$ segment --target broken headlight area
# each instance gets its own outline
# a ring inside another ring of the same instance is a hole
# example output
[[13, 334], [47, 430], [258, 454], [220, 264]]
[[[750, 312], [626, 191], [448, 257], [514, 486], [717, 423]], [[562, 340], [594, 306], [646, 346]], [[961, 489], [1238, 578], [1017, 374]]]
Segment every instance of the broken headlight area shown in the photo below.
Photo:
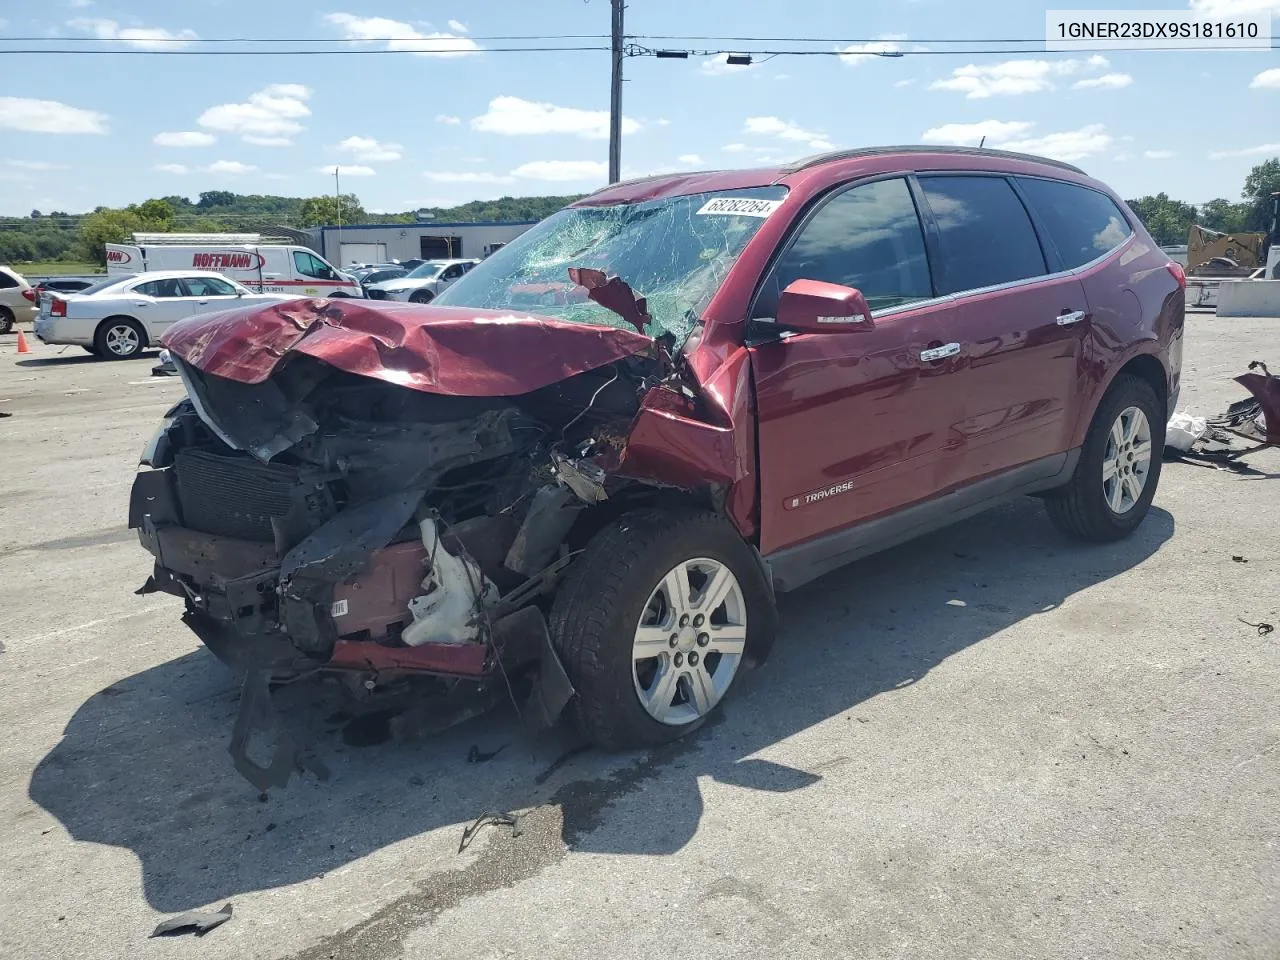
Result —
[[[173, 409], [147, 451], [132, 491], [129, 522], [156, 563], [143, 591], [166, 591], [186, 601], [185, 621], [218, 658], [250, 677], [241, 709], [262, 715], [262, 677], [280, 681], [314, 672], [341, 672], [355, 688], [371, 689], [416, 676], [501, 682], [522, 693], [523, 711], [542, 725], [551, 722], [573, 693], [549, 643], [545, 615], [549, 597], [574, 554], [607, 518], [655, 492], [656, 488], [610, 474], [641, 400], [658, 373], [658, 361], [634, 356], [517, 397], [457, 397], [412, 390], [344, 372], [307, 356], [293, 356], [263, 383], [247, 384], [205, 374], [176, 359], [190, 397]], [[292, 761], [255, 766], [238, 753], [236, 765], [262, 788], [287, 780]]]

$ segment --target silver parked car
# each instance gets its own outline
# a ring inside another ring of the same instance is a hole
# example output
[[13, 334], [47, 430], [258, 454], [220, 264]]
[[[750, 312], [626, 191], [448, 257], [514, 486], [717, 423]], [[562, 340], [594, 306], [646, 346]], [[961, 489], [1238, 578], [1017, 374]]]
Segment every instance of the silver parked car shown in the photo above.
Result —
[[154, 271], [123, 278], [111, 279], [79, 293], [56, 295], [43, 299], [35, 326], [35, 336], [46, 344], [76, 344], [105, 359], [129, 359], [156, 342], [169, 326], [187, 317], [231, 308], [238, 305], [300, 299], [292, 294], [256, 293], [217, 272], [190, 270], [186, 271]]
[[480, 261], [473, 259], [428, 260], [403, 277], [364, 285], [366, 298], [427, 304]]

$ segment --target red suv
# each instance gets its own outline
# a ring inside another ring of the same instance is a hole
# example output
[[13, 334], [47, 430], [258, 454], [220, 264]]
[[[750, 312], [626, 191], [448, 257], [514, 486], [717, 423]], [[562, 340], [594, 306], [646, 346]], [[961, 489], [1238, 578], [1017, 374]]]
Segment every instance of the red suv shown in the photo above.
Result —
[[1021, 495], [1038, 494], [1065, 533], [1094, 542], [1124, 537], [1144, 519], [1159, 480], [1165, 421], [1178, 393], [1185, 279], [1113, 192], [1069, 164], [991, 150], [894, 147], [832, 153], [780, 168], [668, 175], [611, 186], [550, 217], [476, 267], [430, 305], [317, 300], [248, 307], [180, 322], [163, 337], [189, 390], [145, 452], [129, 515], [157, 566], [146, 587], [185, 598], [186, 621], [217, 655], [248, 673], [233, 749], [241, 769], [262, 785], [286, 779], [296, 756], [259, 769], [243, 753], [249, 730], [266, 717], [268, 679], [310, 671], [337, 673], [363, 694], [424, 677], [419, 696], [499, 689], [518, 694], [526, 714], [547, 723], [567, 705], [588, 740], [610, 748], [654, 744], [694, 730], [727, 694], [744, 665], [765, 656], [775, 631], [774, 597], [846, 563]]

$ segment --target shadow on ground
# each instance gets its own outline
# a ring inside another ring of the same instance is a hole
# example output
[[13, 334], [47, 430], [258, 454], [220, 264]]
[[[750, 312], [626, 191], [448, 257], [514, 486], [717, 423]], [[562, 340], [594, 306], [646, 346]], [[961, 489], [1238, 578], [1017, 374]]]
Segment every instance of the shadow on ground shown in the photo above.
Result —
[[[821, 779], [821, 769], [794, 770], [751, 755], [874, 697], [910, 686], [948, 657], [1026, 618], [1051, 610], [1069, 596], [1139, 565], [1173, 535], [1173, 517], [1156, 508], [1131, 539], [1107, 546], [1069, 545], [1052, 529], [1036, 501], [1026, 500], [851, 566], [782, 599], [782, 628], [772, 661], [746, 676], [718, 722], [683, 743], [640, 756], [605, 757], [593, 751], [571, 752], [576, 742], [562, 729], [529, 740], [505, 709], [422, 743], [387, 742], [363, 748], [345, 746], [332, 714], [336, 703], [317, 685], [292, 691], [295, 726], [305, 726], [334, 777], [328, 782], [296, 781], [264, 802], [233, 770], [225, 749], [239, 693], [235, 679], [203, 650], [136, 674], [94, 695], [72, 717], [59, 744], [39, 764], [30, 783], [30, 798], [54, 815], [75, 839], [128, 848], [140, 859], [146, 897], [153, 908], [169, 912], [317, 877], [368, 853], [422, 832], [471, 821], [482, 813], [557, 802], [563, 811], [563, 837], [573, 850], [661, 855], [680, 849], [697, 831], [704, 810], [696, 780], [702, 776], [756, 790], [793, 792]], [[610, 823], [602, 815], [609, 802], [642, 784], [663, 811], [663, 831]], [[467, 763], [468, 752], [476, 744], [484, 752], [510, 744], [488, 763]]]
[[[87, 365], [112, 362], [91, 354], [78, 347], [73, 347], [52, 357], [40, 357], [16, 361], [16, 366], [34, 368]], [[158, 349], [144, 348], [140, 353], [125, 362], [150, 359], [154, 361], [158, 354]]]

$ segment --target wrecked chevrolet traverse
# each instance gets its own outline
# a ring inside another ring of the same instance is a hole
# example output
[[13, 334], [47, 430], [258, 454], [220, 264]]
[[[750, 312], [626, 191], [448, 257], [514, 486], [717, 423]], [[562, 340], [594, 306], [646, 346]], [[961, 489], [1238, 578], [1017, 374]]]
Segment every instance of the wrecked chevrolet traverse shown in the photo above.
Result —
[[[356, 696], [405, 687], [449, 701], [460, 690], [500, 691], [534, 724], [550, 724], [565, 707], [589, 741], [611, 748], [659, 743], [696, 729], [773, 640], [775, 591], [790, 590], [856, 558], [1022, 494], [1039, 493], [1062, 530], [1090, 541], [1124, 537], [1144, 519], [1158, 480], [1164, 423], [1178, 392], [1183, 279], [1113, 192], [1066, 164], [996, 151], [887, 147], [833, 154], [782, 168], [663, 176], [609, 187], [550, 217], [474, 268], [429, 305], [343, 300], [295, 301], [204, 316], [174, 325], [163, 340], [188, 391], [145, 450], [128, 518], [156, 563], [143, 591], [165, 591], [185, 601], [184, 621], [216, 655], [246, 676], [231, 748], [238, 768], [265, 789], [310, 764], [271, 711], [271, 685], [316, 673], [336, 677]], [[278, 750], [267, 764], [248, 757], [254, 730], [276, 728]]]

